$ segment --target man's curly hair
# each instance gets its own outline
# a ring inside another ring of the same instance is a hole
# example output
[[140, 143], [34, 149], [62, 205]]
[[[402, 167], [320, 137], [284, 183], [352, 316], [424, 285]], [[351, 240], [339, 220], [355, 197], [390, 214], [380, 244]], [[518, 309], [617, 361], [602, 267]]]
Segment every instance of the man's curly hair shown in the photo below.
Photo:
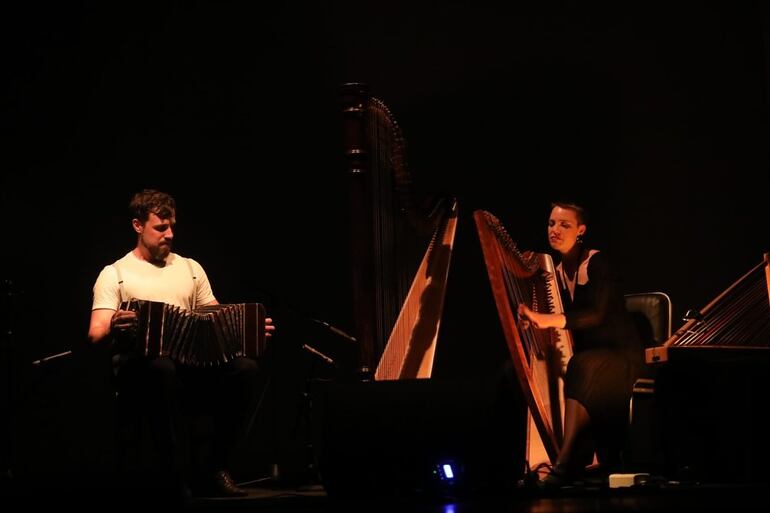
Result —
[[145, 189], [133, 195], [129, 207], [132, 218], [136, 218], [143, 223], [148, 220], [150, 213], [155, 213], [160, 219], [165, 219], [175, 216], [176, 206], [174, 198], [168, 194], [152, 189]]

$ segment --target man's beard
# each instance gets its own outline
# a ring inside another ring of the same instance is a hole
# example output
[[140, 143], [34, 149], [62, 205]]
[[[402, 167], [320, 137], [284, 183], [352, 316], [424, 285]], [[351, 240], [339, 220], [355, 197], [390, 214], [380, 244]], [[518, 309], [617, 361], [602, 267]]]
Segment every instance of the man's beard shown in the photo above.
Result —
[[155, 247], [152, 251], [152, 256], [154, 260], [159, 261], [163, 261], [167, 258], [171, 251], [171, 243], [166, 243]]

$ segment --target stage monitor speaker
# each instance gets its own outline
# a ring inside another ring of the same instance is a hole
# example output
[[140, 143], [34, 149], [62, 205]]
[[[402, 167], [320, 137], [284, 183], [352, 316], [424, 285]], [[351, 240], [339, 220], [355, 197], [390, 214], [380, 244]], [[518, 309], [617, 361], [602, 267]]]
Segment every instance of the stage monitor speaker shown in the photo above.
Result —
[[437, 381], [431, 379], [347, 383], [316, 381], [311, 387], [314, 456], [320, 478], [329, 496], [338, 498], [377, 497], [457, 497], [498, 492], [513, 486], [523, 473], [526, 424], [525, 407], [509, 383], [502, 380]]

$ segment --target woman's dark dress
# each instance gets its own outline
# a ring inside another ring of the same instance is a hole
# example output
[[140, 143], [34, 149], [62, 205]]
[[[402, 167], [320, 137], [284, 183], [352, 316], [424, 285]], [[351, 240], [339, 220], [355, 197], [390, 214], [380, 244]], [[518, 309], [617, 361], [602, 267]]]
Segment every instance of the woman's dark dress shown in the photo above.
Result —
[[611, 464], [616, 463], [625, 440], [629, 405], [634, 381], [640, 376], [644, 367], [642, 342], [630, 316], [625, 308], [625, 301], [605, 255], [599, 251], [590, 256], [587, 265], [587, 282], [578, 278], [575, 288], [573, 301], [562, 279], [560, 285], [566, 320], [566, 328], [571, 331], [574, 343], [574, 354], [568, 365], [565, 381], [565, 396], [581, 403], [589, 413], [599, 462]]

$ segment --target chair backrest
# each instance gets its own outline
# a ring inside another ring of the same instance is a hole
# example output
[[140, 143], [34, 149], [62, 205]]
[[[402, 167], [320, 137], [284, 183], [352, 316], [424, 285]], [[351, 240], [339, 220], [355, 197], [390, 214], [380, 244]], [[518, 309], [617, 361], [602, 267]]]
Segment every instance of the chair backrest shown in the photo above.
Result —
[[625, 294], [625, 300], [626, 308], [632, 316], [643, 339], [645, 347], [658, 346], [663, 344], [671, 335], [672, 308], [670, 296], [662, 292], [646, 292], [640, 293]]

